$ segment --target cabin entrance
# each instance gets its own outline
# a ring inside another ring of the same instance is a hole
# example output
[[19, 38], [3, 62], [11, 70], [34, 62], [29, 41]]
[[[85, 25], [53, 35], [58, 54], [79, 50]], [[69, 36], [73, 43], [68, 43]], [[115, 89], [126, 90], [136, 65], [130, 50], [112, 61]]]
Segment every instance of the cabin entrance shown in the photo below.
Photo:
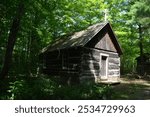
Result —
[[107, 81], [108, 75], [108, 55], [106, 54], [100, 54], [100, 78], [105, 80], [106, 79]]

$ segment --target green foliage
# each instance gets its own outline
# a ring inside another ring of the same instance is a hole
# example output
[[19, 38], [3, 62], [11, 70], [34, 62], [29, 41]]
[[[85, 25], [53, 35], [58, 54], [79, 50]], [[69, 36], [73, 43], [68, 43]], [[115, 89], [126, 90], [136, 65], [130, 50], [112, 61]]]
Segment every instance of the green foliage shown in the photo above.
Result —
[[[22, 80], [16, 80], [18, 81], [10, 82], [9, 86], [9, 90], [7, 91], [11, 94], [9, 98], [10, 99], [16, 99], [18, 96], [18, 99], [21, 95], [22, 90], [23, 92], [25, 91], [26, 87], [25, 86], [25, 82]], [[23, 91], [23, 90], [24, 90], [24, 91]]]
[[62, 100], [69, 99], [110, 99], [111, 95], [111, 89], [109, 86], [100, 84], [99, 85], [93, 84], [86, 84], [71, 86], [66, 86], [60, 85], [55, 82], [50, 80], [51, 79], [44, 78], [26, 79], [23, 78], [22, 80], [20, 79], [13, 81], [9, 81], [9, 83], [6, 89], [5, 90], [6, 92], [0, 95], [0, 99], [10, 99], [14, 100], [19, 99], [24, 100], [28, 99], [32, 100], [32, 99], [36, 100], [45, 99], [64, 99]]
[[[28, 78], [20, 78], [20, 76], [24, 76], [31, 77], [39, 75], [39, 61], [38, 56], [40, 51], [52, 41], [62, 35], [73, 32], [78, 31], [86, 27], [95, 23], [104, 21], [104, 9], [108, 9], [108, 20], [112, 25], [112, 27], [115, 32], [119, 42], [123, 50], [123, 54], [121, 57], [121, 69], [122, 73], [127, 73], [135, 71], [136, 66], [136, 62], [135, 58], [139, 55], [139, 43], [138, 24], [140, 23], [142, 26], [142, 31], [144, 50], [145, 53], [149, 52], [150, 46], [150, 41], [149, 37], [150, 31], [150, 1], [148, 0], [43, 0], [21, 0], [25, 5], [25, 12], [21, 22], [19, 33], [17, 36], [17, 42], [15, 43], [15, 47], [13, 51], [13, 57], [10, 71], [9, 72], [9, 76], [19, 77], [18, 79], [8, 79], [0, 82], [1, 88], [0, 86], [1, 99], [70, 99], [74, 99], [74, 97], [77, 99], [103, 99], [105, 94], [109, 93], [109, 87], [99, 85], [65, 86], [59, 86], [58, 84], [47, 79], [40, 78], [36, 79]], [[9, 34], [12, 21], [19, 1], [17, 0], [7, 0], [3, 1], [0, 1], [0, 72], [4, 61], [4, 57], [6, 49], [7, 39]]]
[[62, 86], [57, 89], [56, 90], [55, 95], [53, 96], [57, 96], [53, 98], [57, 99], [109, 99], [111, 94], [110, 93], [110, 88], [111, 87], [102, 85], [90, 84], [83, 84], [85, 85], [81, 84], [83, 85], [71, 86]]
[[[142, 29], [144, 52], [149, 52], [149, 43], [150, 45], [149, 36], [150, 24], [149, 20], [150, 16], [149, 0], [88, 0], [48, 0], [44, 1], [38, 0], [21, 0], [25, 5], [25, 13], [22, 19], [17, 41], [13, 53], [13, 58], [9, 74], [14, 75], [19, 74], [31, 76], [36, 75], [38, 72], [39, 61], [38, 58], [39, 52], [52, 41], [58, 37], [62, 35], [78, 31], [86, 27], [95, 23], [104, 21], [104, 9], [108, 9], [108, 20], [111, 24], [118, 38], [120, 44], [123, 50], [123, 53], [121, 61], [123, 63], [121, 67], [123, 72], [130, 72], [135, 70], [135, 62], [136, 64], [135, 58], [139, 55], [139, 51], [138, 28], [137, 23], [141, 23], [143, 28]], [[8, 36], [10, 31], [10, 27], [19, 1], [17, 0], [10, 1], [10, 0], [0, 1], [0, 39], [1, 37], [0, 44], [0, 71], [3, 64], [7, 41]]]

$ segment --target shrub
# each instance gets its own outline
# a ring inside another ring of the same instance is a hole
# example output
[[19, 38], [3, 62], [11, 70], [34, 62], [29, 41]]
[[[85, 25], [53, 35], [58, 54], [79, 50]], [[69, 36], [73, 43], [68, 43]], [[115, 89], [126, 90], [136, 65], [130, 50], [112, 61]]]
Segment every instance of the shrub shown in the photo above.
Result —
[[67, 86], [58, 86], [54, 88], [53, 89], [53, 95], [51, 95], [49, 99], [51, 98], [52, 99], [60, 99], [65, 100], [67, 99], [71, 100], [75, 100], [82, 99], [80, 100], [89, 99], [110, 99], [111, 95], [111, 90], [110, 86], [104, 85], [88, 84], [81, 84], [83, 85]]
[[34, 99], [38, 100], [43, 99], [60, 99], [64, 100], [69, 99], [69, 100], [76, 99], [76, 100], [81, 99], [103, 99], [110, 99], [111, 95], [111, 90], [110, 86], [106, 85], [99, 84], [83, 84], [70, 86], [66, 86], [60, 85], [57, 83], [49, 79], [44, 77], [45, 78], [19, 78], [14, 81], [9, 81], [7, 89], [7, 94], [6, 92], [4, 96], [0, 95], [0, 99], [20, 99], [24, 100], [28, 99], [30, 100]]

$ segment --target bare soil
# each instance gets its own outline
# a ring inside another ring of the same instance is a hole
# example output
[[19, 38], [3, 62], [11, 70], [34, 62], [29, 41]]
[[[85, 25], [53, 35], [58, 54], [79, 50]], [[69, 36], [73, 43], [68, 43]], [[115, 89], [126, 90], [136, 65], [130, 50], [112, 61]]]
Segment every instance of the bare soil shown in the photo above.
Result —
[[150, 79], [144, 79], [128, 78], [120, 78], [121, 83], [117, 85], [113, 86], [112, 85], [113, 92], [112, 99], [116, 99], [120, 100], [124, 99], [125, 100], [149, 100], [150, 98]]

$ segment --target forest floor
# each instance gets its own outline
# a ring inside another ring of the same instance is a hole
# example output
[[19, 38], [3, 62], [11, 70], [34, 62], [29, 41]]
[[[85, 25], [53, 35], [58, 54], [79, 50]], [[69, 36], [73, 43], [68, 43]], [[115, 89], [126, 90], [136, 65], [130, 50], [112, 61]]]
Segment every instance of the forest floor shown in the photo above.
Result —
[[150, 79], [144, 79], [128, 78], [120, 78], [121, 83], [117, 85], [113, 86], [112, 87], [113, 92], [112, 99], [125, 100], [149, 100], [150, 98]]

